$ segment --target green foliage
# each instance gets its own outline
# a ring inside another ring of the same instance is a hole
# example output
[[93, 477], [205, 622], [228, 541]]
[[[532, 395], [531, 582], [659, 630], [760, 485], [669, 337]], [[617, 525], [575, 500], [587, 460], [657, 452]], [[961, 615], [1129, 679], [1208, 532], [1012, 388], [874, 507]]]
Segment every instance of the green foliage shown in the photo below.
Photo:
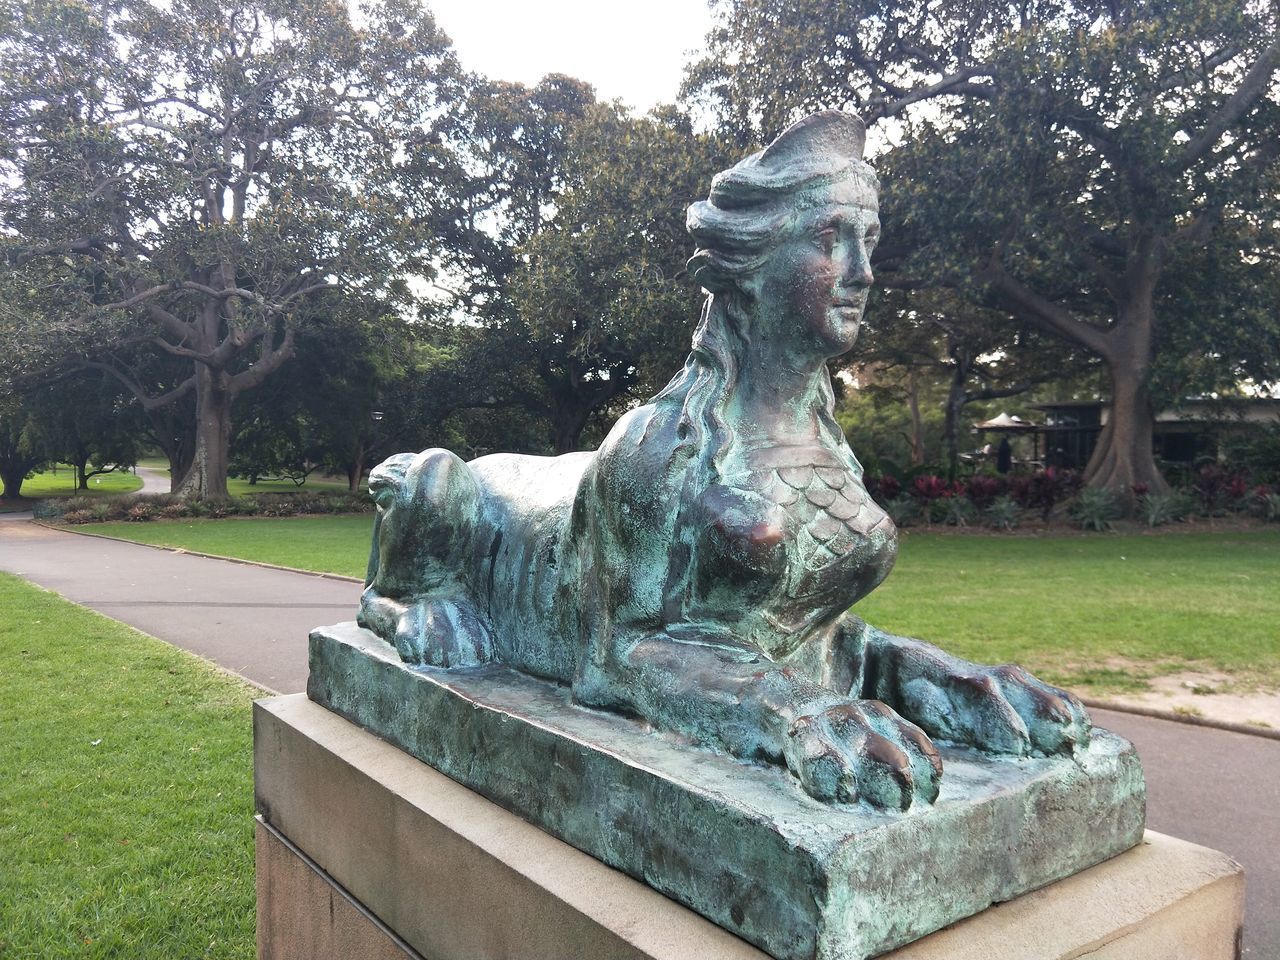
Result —
[[1012, 530], [1018, 526], [1021, 515], [1021, 506], [1008, 494], [996, 497], [982, 512], [983, 521], [991, 528], [1001, 530]]
[[523, 450], [547, 445], [557, 453], [577, 448], [630, 402], [655, 393], [683, 362], [702, 296], [683, 271], [691, 249], [684, 227], [685, 205], [708, 190], [710, 175], [726, 162], [718, 141], [692, 132], [688, 119], [669, 108], [644, 117], [631, 116], [619, 104], [595, 104], [588, 87], [553, 75], [532, 89], [510, 84], [480, 84], [451, 132], [460, 166], [442, 183], [446, 260], [458, 273], [441, 310], [425, 318], [448, 353], [430, 370], [432, 419], [441, 420], [464, 409], [519, 411], [527, 428], [540, 419], [547, 443], [525, 436]]
[[[1280, 376], [1280, 321], [1277, 317], [1280, 156], [1273, 133], [1280, 122], [1280, 36], [1275, 5], [1197, 0], [1175, 4], [1101, 5], [1081, 1], [1028, 7], [982, 0], [971, 4], [730, 0], [721, 4], [707, 57], [690, 71], [684, 92], [744, 143], [767, 140], [805, 112], [826, 107], [855, 109], [871, 122], [890, 117], [901, 124], [877, 162], [885, 183], [882, 215], [887, 227], [875, 266], [899, 288], [937, 287], [962, 293], [968, 308], [954, 312], [964, 335], [948, 343], [980, 345], [987, 318], [1003, 328], [1005, 344], [1032, 328], [1070, 343], [1072, 352], [1102, 360], [1112, 383], [1113, 422], [1136, 428], [1104, 434], [1088, 482], [1126, 492], [1133, 484], [1164, 487], [1144, 435], [1152, 395], [1158, 405], [1189, 390], [1231, 385], [1246, 375], [1264, 383]], [[906, 349], [937, 352], [940, 342], [929, 334], [928, 309], [916, 309], [923, 331], [891, 328]], [[908, 304], [888, 320], [914, 317]]]
[[375, 506], [367, 494], [326, 491], [300, 491], [293, 493], [271, 493], [220, 500], [191, 500], [168, 495], [145, 495], [96, 500], [83, 496], [39, 501], [34, 508], [36, 518], [75, 524], [186, 518], [250, 516], [282, 517], [323, 514], [371, 513]]
[[1079, 494], [1069, 510], [1070, 515], [1075, 524], [1082, 529], [1098, 532], [1111, 531], [1113, 522], [1121, 517], [1123, 513], [1122, 505], [1118, 499], [1110, 490], [1103, 488], [1084, 488]]
[[[192, 495], [223, 495], [231, 402], [264, 382], [288, 361], [328, 295], [379, 313], [413, 299], [402, 278], [406, 273], [431, 274], [429, 237], [413, 201], [422, 196], [406, 157], [418, 162], [438, 151], [430, 125], [459, 75], [446, 41], [425, 9], [395, 0], [367, 4], [357, 25], [345, 9], [317, 0], [287, 5], [196, 0], [55, 2], [18, 6], [0, 25], [0, 52], [23, 69], [0, 72], [0, 111], [7, 135], [0, 140], [0, 232], [9, 268], [0, 277], [0, 380], [28, 377], [34, 371], [90, 365], [110, 373], [152, 410], [198, 397], [203, 415], [191, 424], [193, 473], [182, 482]], [[158, 380], [156, 353], [167, 360]]]
[[0, 396], [0, 485], [4, 499], [16, 499], [23, 495], [23, 486], [27, 477], [46, 463], [51, 455], [30, 414], [16, 398]]
[[[1280, 484], [1280, 424], [1268, 424], [1233, 436], [1224, 443], [1224, 453], [1227, 463], [1234, 469], [1246, 474], [1256, 483]], [[1275, 303], [1280, 302], [1280, 298], [1272, 302], [1273, 313]]]
[[886, 511], [896, 526], [904, 528], [914, 525], [925, 514], [920, 502], [915, 498], [907, 494], [903, 494], [889, 500], [884, 506]]
[[251, 703], [262, 691], [230, 677], [201, 660], [13, 577], [0, 573], [0, 726], [10, 732], [0, 753], [0, 846], [6, 866], [0, 872], [0, 955], [7, 957], [128, 957], [140, 960], [252, 956], [254, 948], [253, 820]]
[[930, 505], [931, 517], [947, 525], [954, 526], [966, 526], [977, 518], [978, 512], [973, 502], [963, 496], [955, 495], [935, 501]]
[[1172, 522], [1182, 521], [1195, 510], [1195, 503], [1182, 491], [1172, 491], [1168, 493], [1149, 493], [1138, 500], [1139, 513], [1148, 526], [1153, 528]]
[[[911, 465], [913, 448], [916, 444], [915, 431], [909, 406], [910, 379], [897, 370], [883, 371], [877, 368], [860, 372], [867, 382], [859, 389], [845, 388], [836, 408], [835, 415], [851, 448], [866, 468], [878, 473], [899, 470], [898, 465]], [[943, 431], [943, 392], [932, 382], [922, 378], [917, 384], [917, 401], [921, 414], [919, 443], [928, 461], [930, 453], [940, 450]]]
[[1268, 492], [1269, 493], [1260, 494], [1258, 498], [1260, 508], [1259, 512], [1262, 517], [1268, 521], [1273, 522], [1280, 522], [1280, 493]]

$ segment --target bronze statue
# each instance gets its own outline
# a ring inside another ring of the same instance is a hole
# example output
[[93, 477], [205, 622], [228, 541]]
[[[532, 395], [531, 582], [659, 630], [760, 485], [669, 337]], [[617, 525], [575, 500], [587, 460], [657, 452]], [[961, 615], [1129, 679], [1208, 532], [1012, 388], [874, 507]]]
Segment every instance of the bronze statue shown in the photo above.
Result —
[[497, 454], [467, 462], [442, 449], [392, 457], [374, 471], [369, 484], [380, 508], [359, 623], [391, 642], [406, 662], [450, 668], [495, 661], [566, 684], [582, 705], [622, 712], [740, 758], [786, 765], [810, 795], [826, 802], [864, 801], [898, 810], [936, 798], [943, 765], [930, 737], [1011, 755], [1068, 753], [1089, 739], [1090, 721], [1078, 699], [1011, 666], [986, 667], [959, 660], [926, 643], [882, 633], [847, 611], [887, 576], [896, 553], [896, 529], [863, 488], [861, 468], [832, 417], [833, 395], [825, 362], [853, 346], [872, 281], [870, 258], [879, 234], [876, 175], [862, 159], [865, 131], [860, 119], [830, 110], [799, 121], [765, 149], [715, 177], [709, 199], [690, 206], [687, 225], [698, 246], [689, 269], [709, 293], [686, 366], [655, 398], [621, 418], [598, 451], [551, 458]]

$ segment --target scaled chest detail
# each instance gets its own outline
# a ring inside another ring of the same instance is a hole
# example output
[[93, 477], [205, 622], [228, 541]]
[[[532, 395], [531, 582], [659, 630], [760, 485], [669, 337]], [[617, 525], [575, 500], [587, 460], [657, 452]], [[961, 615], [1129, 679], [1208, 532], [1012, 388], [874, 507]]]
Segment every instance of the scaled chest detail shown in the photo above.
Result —
[[743, 486], [781, 509], [788, 520], [787, 552], [790, 556], [784, 579], [774, 597], [774, 616], [782, 623], [794, 628], [825, 613], [834, 605], [847, 606], [856, 594], [859, 569], [868, 559], [865, 548], [871, 531], [885, 516], [871, 500], [849, 462], [825, 446], [782, 446], [748, 453]]

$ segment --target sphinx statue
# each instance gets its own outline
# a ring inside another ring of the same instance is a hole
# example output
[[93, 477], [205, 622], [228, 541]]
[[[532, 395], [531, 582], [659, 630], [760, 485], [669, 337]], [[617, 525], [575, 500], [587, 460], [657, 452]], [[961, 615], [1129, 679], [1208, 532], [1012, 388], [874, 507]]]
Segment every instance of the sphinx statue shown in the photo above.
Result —
[[866, 130], [855, 116], [829, 110], [798, 121], [769, 146], [713, 178], [709, 198], [688, 208], [688, 227], [696, 244], [689, 270], [708, 293], [687, 362], [661, 393], [622, 416], [598, 450], [551, 458], [501, 454], [465, 461], [443, 449], [394, 456], [373, 470], [369, 484], [379, 510], [359, 623], [395, 646], [402, 661], [441, 669], [496, 662], [569, 687], [578, 705], [618, 712], [745, 761], [785, 766], [808, 795], [826, 803], [862, 802], [899, 811], [936, 799], [943, 770], [935, 740], [1010, 756], [1070, 754], [1088, 743], [1091, 721], [1078, 699], [1012, 666], [984, 666], [958, 659], [930, 644], [877, 630], [849, 611], [890, 573], [896, 553], [896, 527], [863, 488], [862, 469], [835, 421], [827, 361], [853, 347], [873, 279], [870, 260], [880, 232], [877, 175], [862, 158]]

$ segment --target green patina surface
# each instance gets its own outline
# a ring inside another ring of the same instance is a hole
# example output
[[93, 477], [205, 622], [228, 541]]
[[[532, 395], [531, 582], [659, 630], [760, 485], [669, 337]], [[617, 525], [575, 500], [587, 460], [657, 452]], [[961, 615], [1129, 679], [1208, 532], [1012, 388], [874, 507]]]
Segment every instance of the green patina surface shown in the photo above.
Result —
[[1102, 730], [1072, 759], [997, 759], [966, 749], [943, 747], [945, 774], [937, 801], [899, 814], [861, 803], [828, 805], [812, 799], [783, 769], [748, 764], [714, 751], [690, 747], [637, 721], [572, 705], [567, 688], [495, 665], [449, 670], [407, 666], [387, 643], [350, 623], [313, 632], [309, 696], [567, 842], [656, 888], [781, 959], [862, 960], [916, 939], [955, 921], [1107, 859], [1138, 843], [1144, 824], [1144, 791], [1140, 765], [1129, 743]]
[[1091, 726], [1080, 701], [1014, 667], [968, 663], [927, 643], [877, 630], [846, 611], [886, 578], [897, 552], [896, 529], [862, 484], [862, 469], [836, 423], [827, 361], [853, 347], [872, 280], [870, 258], [880, 232], [876, 176], [862, 158], [865, 129], [852, 115], [829, 111], [799, 121], [768, 147], [714, 178], [708, 199], [690, 206], [688, 224], [697, 245], [689, 272], [710, 292], [684, 368], [658, 396], [622, 417], [596, 452], [544, 458], [499, 454], [465, 462], [445, 449], [393, 456], [370, 474], [378, 515], [359, 624], [314, 633], [309, 697], [399, 745], [447, 774], [786, 960], [862, 960], [1121, 852], [1139, 841], [1144, 817], [1142, 770], [1130, 745]]

